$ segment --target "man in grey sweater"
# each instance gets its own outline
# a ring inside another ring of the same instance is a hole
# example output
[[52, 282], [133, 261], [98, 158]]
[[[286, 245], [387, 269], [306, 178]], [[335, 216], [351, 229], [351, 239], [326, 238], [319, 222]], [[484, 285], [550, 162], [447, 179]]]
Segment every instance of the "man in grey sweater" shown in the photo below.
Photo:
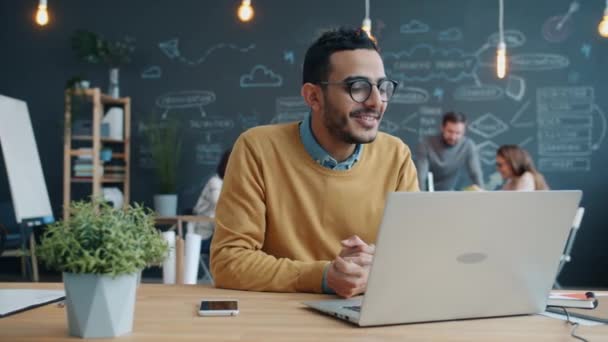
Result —
[[419, 181], [420, 190], [428, 190], [427, 178], [428, 172], [432, 172], [434, 182], [434, 189], [439, 191], [454, 190], [460, 171], [465, 167], [473, 186], [479, 187], [483, 187], [483, 178], [480, 161], [473, 141], [465, 136], [466, 124], [466, 118], [463, 113], [449, 112], [443, 116], [442, 122], [441, 135], [427, 137], [419, 144], [416, 159], [416, 163]]

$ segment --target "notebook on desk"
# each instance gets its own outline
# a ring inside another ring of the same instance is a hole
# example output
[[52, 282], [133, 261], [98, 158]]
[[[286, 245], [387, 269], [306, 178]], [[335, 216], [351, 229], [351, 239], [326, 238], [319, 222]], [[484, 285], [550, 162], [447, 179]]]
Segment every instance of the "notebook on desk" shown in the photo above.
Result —
[[528, 314], [544, 312], [549, 292], [555, 279], [559, 263], [582, 193], [578, 191], [539, 191], [535, 192], [454, 192], [414, 193], [398, 192], [389, 194], [376, 243], [376, 250], [365, 295], [359, 299], [304, 302], [310, 307], [361, 326], [381, 325]]

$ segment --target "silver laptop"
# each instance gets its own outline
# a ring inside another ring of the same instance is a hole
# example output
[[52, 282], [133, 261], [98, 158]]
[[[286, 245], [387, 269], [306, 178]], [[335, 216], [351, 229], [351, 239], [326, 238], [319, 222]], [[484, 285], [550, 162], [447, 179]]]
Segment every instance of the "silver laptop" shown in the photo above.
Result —
[[554, 282], [563, 250], [582, 195], [582, 191], [554, 191], [514, 192], [498, 191], [494, 192], [426, 192], [415, 193], [397, 192], [389, 194], [377, 239], [376, 250], [365, 295], [354, 299], [305, 302], [309, 307], [362, 326], [381, 325], [528, 314], [544, 312], [548, 294]]

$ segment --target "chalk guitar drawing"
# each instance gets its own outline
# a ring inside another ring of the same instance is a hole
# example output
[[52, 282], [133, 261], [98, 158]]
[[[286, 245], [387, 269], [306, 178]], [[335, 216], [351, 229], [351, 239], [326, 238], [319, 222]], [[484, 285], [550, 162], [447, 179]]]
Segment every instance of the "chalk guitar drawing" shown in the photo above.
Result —
[[542, 32], [543, 36], [546, 40], [550, 42], [557, 43], [564, 41], [568, 38], [572, 30], [571, 16], [580, 9], [580, 3], [576, 0], [570, 3], [568, 10], [565, 14], [557, 16], [553, 16], [546, 20], [542, 27]]
[[279, 87], [283, 85], [283, 80], [282, 76], [274, 72], [267, 67], [263, 65], [258, 64], [253, 67], [249, 73], [245, 74], [240, 77], [240, 87], [245, 88], [275, 87]]
[[403, 34], [417, 34], [426, 33], [430, 31], [430, 29], [429, 25], [419, 20], [415, 19], [414, 19], [409, 22], [400, 26], [400, 32]]
[[151, 66], [144, 69], [141, 74], [141, 78], [144, 79], [157, 79], [161, 78], [162, 72], [162, 70], [160, 66]]
[[255, 43], [245, 47], [240, 47], [234, 44], [221, 43], [214, 45], [209, 48], [199, 57], [194, 59], [190, 59], [182, 55], [182, 54], [179, 48], [179, 38], [174, 38], [169, 40], [161, 42], [158, 45], [161, 50], [169, 59], [176, 60], [184, 64], [191, 66], [196, 66], [204, 63], [209, 56], [219, 50], [226, 49], [233, 50], [238, 52], [245, 53], [255, 48]]
[[185, 109], [194, 108], [198, 109], [202, 117], [206, 117], [206, 113], [203, 107], [216, 101], [216, 97], [215, 92], [198, 90], [188, 90], [184, 91], [169, 92], [160, 96], [156, 99], [156, 106], [165, 110], [162, 115], [162, 119], [166, 119], [169, 112], [174, 111], [177, 109], [181, 110]]

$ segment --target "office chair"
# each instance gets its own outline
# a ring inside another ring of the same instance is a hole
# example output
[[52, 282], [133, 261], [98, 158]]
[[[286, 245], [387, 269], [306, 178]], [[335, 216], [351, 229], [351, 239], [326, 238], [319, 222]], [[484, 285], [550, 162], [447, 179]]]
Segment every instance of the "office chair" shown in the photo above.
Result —
[[571, 261], [571, 251], [573, 247], [576, 236], [580, 227], [585, 210], [583, 207], [579, 207], [576, 213], [569, 235], [564, 252], [560, 258], [560, 262], [554, 285], [554, 288], [558, 289], [562, 288], [558, 281], [559, 276], [567, 263]]
[[37, 260], [35, 250], [35, 243], [33, 227], [25, 227], [18, 224], [15, 217], [13, 207], [10, 202], [0, 202], [0, 231], [0, 256], [13, 257], [21, 257], [21, 270], [23, 276], [32, 280], [37, 283], [39, 279]]

